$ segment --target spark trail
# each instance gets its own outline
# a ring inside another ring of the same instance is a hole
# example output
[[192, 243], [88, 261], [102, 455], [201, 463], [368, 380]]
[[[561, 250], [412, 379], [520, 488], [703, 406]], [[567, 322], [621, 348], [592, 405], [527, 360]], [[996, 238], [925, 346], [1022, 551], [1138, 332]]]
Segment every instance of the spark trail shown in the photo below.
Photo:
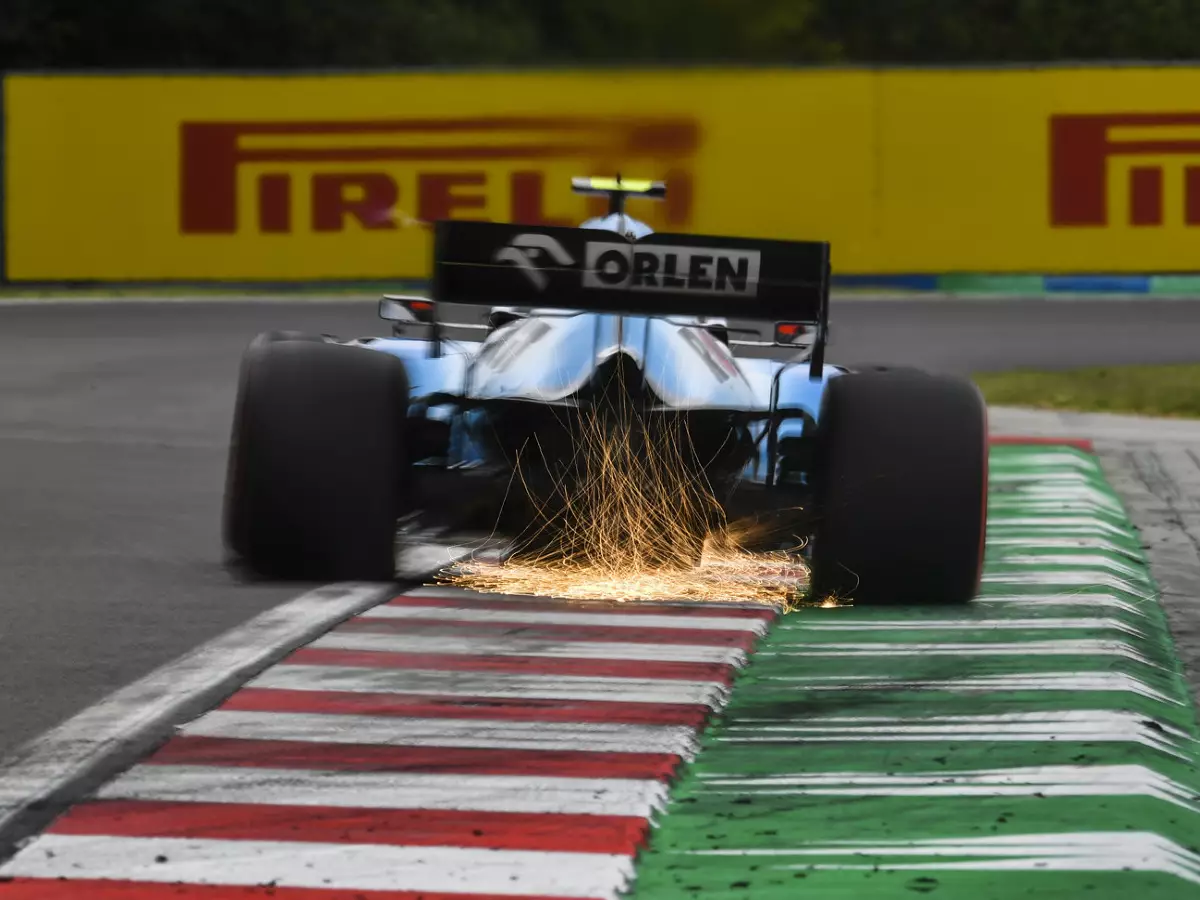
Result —
[[750, 551], [747, 547], [763, 528], [755, 523], [728, 521], [696, 454], [683, 415], [637, 409], [622, 390], [612, 405], [581, 408], [573, 419], [575, 457], [554, 476], [551, 497], [540, 496], [518, 475], [519, 486], [531, 500], [536, 520], [505, 562], [466, 561], [440, 574], [439, 581], [478, 591], [584, 600], [694, 600], [795, 605], [808, 580], [808, 572], [794, 550]]

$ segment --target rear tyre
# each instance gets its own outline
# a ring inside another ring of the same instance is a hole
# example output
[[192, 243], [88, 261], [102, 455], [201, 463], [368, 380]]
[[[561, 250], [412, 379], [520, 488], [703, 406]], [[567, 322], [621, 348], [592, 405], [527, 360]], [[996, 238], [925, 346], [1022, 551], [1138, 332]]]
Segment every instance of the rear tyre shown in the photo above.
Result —
[[270, 340], [260, 335], [247, 350], [243, 359], [228, 462], [224, 514], [224, 541], [236, 560], [253, 573], [272, 578], [327, 580], [391, 580], [395, 573], [395, 522], [405, 510], [408, 485], [405, 440], [408, 382], [402, 361], [370, 350], [310, 340]]
[[986, 520], [987, 453], [986, 406], [977, 388], [968, 381], [911, 370], [900, 369], [846, 374], [829, 381], [819, 417], [814, 473], [813, 599], [850, 598], [857, 604], [954, 604], [969, 602], [978, 591]]

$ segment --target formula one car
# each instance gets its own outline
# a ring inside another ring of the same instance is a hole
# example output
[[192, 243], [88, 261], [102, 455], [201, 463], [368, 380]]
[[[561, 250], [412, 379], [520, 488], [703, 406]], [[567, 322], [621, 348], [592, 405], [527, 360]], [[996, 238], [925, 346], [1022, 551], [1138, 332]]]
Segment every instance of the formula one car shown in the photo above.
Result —
[[242, 565], [267, 577], [390, 581], [395, 573], [398, 528], [493, 529], [516, 538], [528, 524], [531, 506], [513, 501], [517, 484], [534, 493], [569, 476], [575, 457], [573, 420], [588, 409], [632, 409], [648, 429], [674, 427], [695, 466], [686, 477], [705, 480], [728, 516], [772, 515], [807, 559], [814, 597], [833, 595], [860, 603], [960, 603], [972, 600], [979, 586], [986, 513], [986, 413], [980, 394], [970, 382], [906, 368], [851, 369], [826, 363], [830, 264], [828, 244], [657, 233], [625, 212], [626, 200], [664, 197], [664, 184], [616, 179], [574, 178], [575, 191], [608, 196], [608, 214], [572, 228], [457, 221], [436, 222], [431, 296], [385, 296], [379, 314], [392, 323], [392, 336], [347, 339], [279, 331], [257, 336], [243, 358], [231, 444], [225, 498], [225, 542]]

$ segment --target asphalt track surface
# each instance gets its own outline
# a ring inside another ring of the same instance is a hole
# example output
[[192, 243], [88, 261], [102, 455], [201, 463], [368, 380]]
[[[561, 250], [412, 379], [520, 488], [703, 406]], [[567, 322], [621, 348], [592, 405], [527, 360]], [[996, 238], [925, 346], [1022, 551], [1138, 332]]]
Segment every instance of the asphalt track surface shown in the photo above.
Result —
[[[351, 336], [381, 333], [372, 302], [306, 302], [109, 303], [0, 305], [0, 756], [179, 655], [311, 586], [239, 584], [222, 566], [218, 527], [226, 447], [239, 357], [248, 340], [261, 329], [290, 328]], [[831, 361], [911, 364], [956, 373], [1022, 366], [1066, 367], [1089, 364], [1200, 361], [1200, 302], [1108, 299], [1100, 301], [859, 301], [834, 305]]]

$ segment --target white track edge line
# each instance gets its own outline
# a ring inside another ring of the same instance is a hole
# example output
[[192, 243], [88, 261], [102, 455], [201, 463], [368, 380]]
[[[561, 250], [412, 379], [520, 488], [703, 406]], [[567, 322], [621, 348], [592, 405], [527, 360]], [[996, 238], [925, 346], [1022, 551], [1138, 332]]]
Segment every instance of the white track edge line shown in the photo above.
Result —
[[120, 768], [144, 754], [174, 726], [205, 711], [291, 651], [314, 640], [336, 624], [385, 600], [394, 584], [346, 582], [317, 588], [264, 612], [113, 693], [0, 760], [0, 859], [11, 852], [13, 841], [22, 837], [22, 818], [33, 810], [44, 814], [49, 807], [116, 774]]

